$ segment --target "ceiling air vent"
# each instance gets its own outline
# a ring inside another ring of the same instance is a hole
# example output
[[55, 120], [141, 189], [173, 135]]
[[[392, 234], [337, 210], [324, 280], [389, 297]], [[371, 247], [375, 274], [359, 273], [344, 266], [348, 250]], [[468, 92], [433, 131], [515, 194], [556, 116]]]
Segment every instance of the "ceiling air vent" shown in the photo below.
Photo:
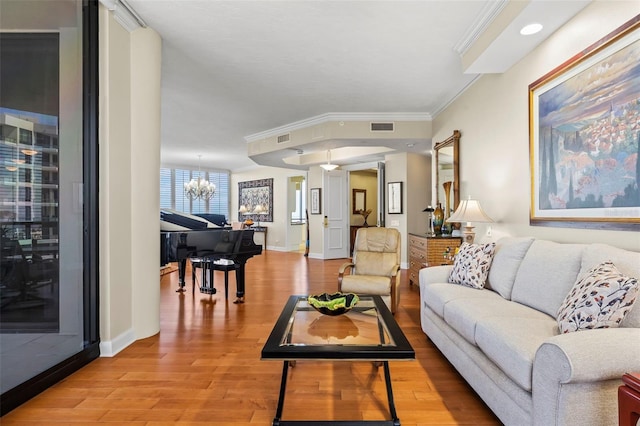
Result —
[[285, 134], [277, 137], [277, 143], [282, 143], [290, 141], [290, 134]]
[[392, 122], [374, 122], [370, 123], [370, 130], [373, 132], [393, 132], [394, 130], [394, 123]]

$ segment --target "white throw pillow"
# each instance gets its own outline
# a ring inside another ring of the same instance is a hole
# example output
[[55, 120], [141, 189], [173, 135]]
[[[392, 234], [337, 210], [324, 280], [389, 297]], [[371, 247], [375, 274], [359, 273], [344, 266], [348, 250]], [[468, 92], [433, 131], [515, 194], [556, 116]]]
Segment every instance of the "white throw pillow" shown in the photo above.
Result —
[[631, 309], [638, 295], [638, 279], [623, 275], [611, 261], [606, 261], [591, 269], [584, 275], [578, 279], [558, 310], [557, 321], [561, 333], [590, 329], [617, 327]]
[[458, 253], [455, 257], [453, 267], [449, 276], [449, 282], [463, 285], [479, 289], [483, 289], [487, 278], [495, 250], [496, 242], [485, 244], [471, 244], [463, 242]]

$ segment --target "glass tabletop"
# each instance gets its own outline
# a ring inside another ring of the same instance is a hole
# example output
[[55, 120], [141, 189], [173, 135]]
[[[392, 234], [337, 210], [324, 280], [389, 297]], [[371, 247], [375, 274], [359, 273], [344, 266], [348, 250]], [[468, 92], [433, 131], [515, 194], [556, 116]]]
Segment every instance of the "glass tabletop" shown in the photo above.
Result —
[[262, 351], [262, 359], [280, 359], [289, 360], [301, 358], [324, 359], [374, 359], [378, 360], [395, 359], [415, 359], [415, 353], [380, 296], [361, 296], [357, 305], [347, 313], [336, 316], [324, 315], [314, 309], [307, 301], [307, 296], [291, 296], [287, 303]]

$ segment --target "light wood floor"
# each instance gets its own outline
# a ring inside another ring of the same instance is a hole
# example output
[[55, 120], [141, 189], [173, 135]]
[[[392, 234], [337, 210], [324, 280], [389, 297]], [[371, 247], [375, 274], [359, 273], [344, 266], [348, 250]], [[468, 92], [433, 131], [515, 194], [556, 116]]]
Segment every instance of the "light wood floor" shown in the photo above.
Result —
[[[164, 275], [161, 281], [161, 330], [159, 334], [136, 342], [112, 358], [100, 358], [0, 419], [2, 426], [17, 425], [83, 424], [170, 425], [214, 424], [227, 425], [270, 425], [275, 413], [282, 369], [281, 362], [260, 360], [261, 349], [289, 295], [314, 293], [337, 290], [337, 269], [345, 260], [325, 261], [305, 258], [302, 254], [267, 251], [247, 262], [246, 304], [234, 305], [235, 279], [230, 273], [230, 298], [225, 302], [222, 272], [216, 272], [217, 295], [191, 294], [191, 289], [185, 294], [176, 293], [177, 271]], [[421, 331], [419, 315], [419, 289], [410, 285], [402, 271], [400, 308], [395, 317], [416, 351], [416, 361], [390, 362], [392, 382], [398, 415], [403, 425], [500, 425], [496, 418]], [[389, 418], [382, 369], [376, 370], [369, 362], [299, 362], [290, 372], [282, 419], [335, 419], [344, 420]]]

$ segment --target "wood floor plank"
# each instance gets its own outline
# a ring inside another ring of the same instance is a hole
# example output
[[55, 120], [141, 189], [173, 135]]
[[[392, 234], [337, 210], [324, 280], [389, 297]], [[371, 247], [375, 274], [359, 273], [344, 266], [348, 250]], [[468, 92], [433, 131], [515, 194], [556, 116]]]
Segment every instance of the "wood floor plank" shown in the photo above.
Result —
[[[188, 270], [188, 293], [176, 293], [177, 272], [164, 274], [161, 279], [160, 331], [158, 335], [137, 341], [112, 358], [100, 358], [6, 415], [0, 421], [3, 426], [122, 424], [152, 426], [198, 426], [208, 424], [238, 426], [270, 425], [275, 414], [283, 362], [260, 361], [261, 350], [289, 295], [337, 291], [337, 270], [346, 259], [327, 260], [309, 259], [301, 254], [266, 251], [247, 262], [246, 304], [237, 305], [224, 298], [222, 273], [215, 275], [217, 295], [191, 294], [190, 274]], [[416, 351], [416, 361], [389, 362], [397, 411], [403, 426], [447, 425], [474, 425], [491, 426], [501, 424], [420, 329], [419, 286], [409, 286], [404, 270], [400, 278], [401, 297], [396, 319]], [[283, 419], [389, 419], [386, 391], [382, 370], [369, 362], [334, 362], [300, 361], [289, 372]], [[235, 285], [231, 278], [229, 292], [234, 295]]]

